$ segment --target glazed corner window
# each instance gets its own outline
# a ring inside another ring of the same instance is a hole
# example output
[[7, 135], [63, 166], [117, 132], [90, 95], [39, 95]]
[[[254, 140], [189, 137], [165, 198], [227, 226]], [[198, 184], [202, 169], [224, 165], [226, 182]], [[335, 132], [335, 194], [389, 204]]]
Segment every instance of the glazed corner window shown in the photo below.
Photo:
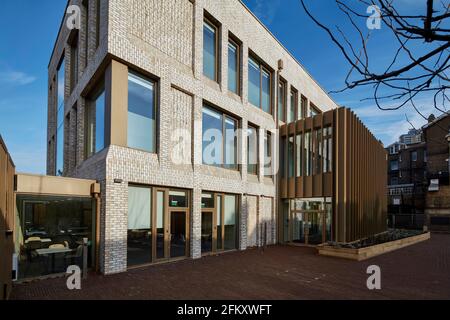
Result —
[[204, 20], [203, 31], [203, 74], [212, 80], [218, 81], [218, 28], [211, 23], [207, 20]]
[[105, 122], [105, 95], [104, 88], [105, 87], [101, 86], [93, 97], [88, 103], [86, 110], [86, 140], [86, 157], [89, 157], [98, 152], [104, 149], [105, 145], [105, 134], [104, 136], [105, 128], [104, 126]]
[[239, 95], [239, 84], [240, 72], [239, 63], [240, 65], [239, 52], [240, 52], [239, 47], [234, 41], [230, 40], [228, 44], [228, 90], [238, 95]]
[[59, 176], [63, 176], [64, 158], [64, 115], [65, 109], [64, 105], [65, 93], [65, 61], [63, 58], [58, 68], [57, 75], [57, 114], [56, 149], [56, 165], [55, 174]]
[[248, 94], [249, 102], [257, 107], [270, 114], [272, 114], [271, 101], [272, 100], [271, 83], [272, 79], [271, 72], [267, 70], [264, 66], [255, 59], [249, 56], [249, 64], [248, 66], [249, 70], [248, 89], [249, 93]]
[[156, 152], [156, 108], [155, 89], [156, 85], [153, 81], [134, 73], [130, 72], [128, 76], [128, 147], [154, 153]]
[[290, 102], [289, 109], [287, 113], [287, 122], [289, 123], [295, 121], [295, 111], [297, 108], [297, 100], [298, 102], [297, 96], [297, 92], [293, 89], [291, 89], [290, 96]]
[[237, 134], [238, 124], [236, 120], [208, 106], [204, 106], [202, 114], [202, 152], [203, 164], [227, 168], [237, 170], [238, 167], [237, 162]]
[[297, 116], [299, 120], [304, 118], [308, 109], [308, 102], [306, 98], [307, 97], [302, 96], [301, 99], [300, 109]]
[[269, 177], [273, 176], [272, 167], [272, 137], [271, 133], [266, 131], [264, 138], [264, 176]]
[[258, 131], [256, 128], [249, 126], [247, 132], [247, 140], [248, 144], [247, 148], [247, 165], [248, 173], [250, 174], [257, 175], [258, 171]]
[[286, 84], [285, 82], [281, 80], [279, 83], [278, 88], [278, 120], [283, 122], [286, 121], [285, 116], [285, 112], [286, 102], [285, 104], [286, 98]]

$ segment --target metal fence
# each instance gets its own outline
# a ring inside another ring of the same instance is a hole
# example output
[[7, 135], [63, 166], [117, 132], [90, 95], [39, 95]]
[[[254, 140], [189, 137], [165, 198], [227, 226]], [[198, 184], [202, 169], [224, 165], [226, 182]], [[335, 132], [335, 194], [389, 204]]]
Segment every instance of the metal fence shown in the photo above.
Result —
[[424, 214], [388, 214], [388, 222], [389, 228], [400, 229], [422, 230], [426, 222]]

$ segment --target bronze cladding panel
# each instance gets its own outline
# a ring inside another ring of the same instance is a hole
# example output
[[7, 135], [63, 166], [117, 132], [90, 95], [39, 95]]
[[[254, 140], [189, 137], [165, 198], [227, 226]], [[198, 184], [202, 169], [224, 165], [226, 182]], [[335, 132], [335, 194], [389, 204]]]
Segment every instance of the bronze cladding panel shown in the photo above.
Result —
[[12, 286], [12, 255], [14, 251], [14, 234], [11, 232], [15, 229], [14, 222], [14, 210], [15, 206], [14, 187], [14, 183], [15, 167], [9, 154], [5, 144], [0, 135], [0, 300], [8, 299]]
[[[304, 176], [293, 179], [281, 179], [281, 198], [287, 198], [333, 197], [333, 238], [340, 242], [350, 242], [385, 231], [387, 227], [387, 198], [386, 194], [387, 168], [387, 154], [381, 143], [377, 140], [351, 110], [344, 108], [334, 110], [330, 110], [313, 118], [308, 118], [289, 125], [289, 131], [287, 125], [281, 127], [280, 135], [303, 133], [316, 129], [322, 129], [328, 126], [332, 126], [333, 132], [333, 144], [332, 173], [324, 173], [320, 172], [311, 176]], [[305, 161], [301, 166], [305, 167]]]

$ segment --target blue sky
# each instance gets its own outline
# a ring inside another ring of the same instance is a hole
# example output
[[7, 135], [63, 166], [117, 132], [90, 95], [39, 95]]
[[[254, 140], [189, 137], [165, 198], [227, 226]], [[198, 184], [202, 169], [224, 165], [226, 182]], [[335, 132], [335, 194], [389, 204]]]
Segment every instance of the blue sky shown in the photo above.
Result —
[[[19, 172], [45, 173], [46, 163], [47, 82], [47, 66], [65, 7], [66, 0], [42, 0], [38, 1], [24, 0], [2, 0], [0, 6], [0, 132], [6, 142]], [[348, 68], [338, 50], [323, 31], [318, 29], [304, 13], [298, 0], [243, 0], [250, 8], [321, 85], [327, 91], [341, 88]], [[380, 111], [370, 102], [359, 102], [363, 98], [370, 96], [370, 88], [364, 88], [332, 96], [337, 103], [353, 108], [373, 133], [386, 144], [390, 143], [411, 126], [405, 120], [405, 113], [417, 128], [426, 123], [410, 106], [394, 112]], [[342, 17], [330, 0], [313, 1], [309, 0], [311, 10], [328, 25], [342, 24]], [[372, 50], [375, 65], [386, 63], [386, 53], [392, 46], [385, 35], [386, 31], [382, 29], [373, 37]], [[414, 0], [395, 0], [398, 5], [410, 11], [421, 10], [424, 1]], [[417, 102], [427, 115], [431, 112], [436, 112], [430, 106], [430, 101], [427, 96]]]

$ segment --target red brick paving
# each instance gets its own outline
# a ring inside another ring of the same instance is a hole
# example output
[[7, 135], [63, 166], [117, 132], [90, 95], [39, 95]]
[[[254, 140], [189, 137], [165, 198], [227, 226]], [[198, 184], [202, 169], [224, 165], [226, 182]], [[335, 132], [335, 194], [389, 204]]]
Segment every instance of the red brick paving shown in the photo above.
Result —
[[[267, 248], [264, 252], [256, 249], [204, 258], [199, 260], [190, 260], [132, 270], [126, 273], [108, 276], [92, 275], [82, 283], [82, 291], [68, 291], [63, 278], [16, 285], [13, 290], [12, 299], [186, 299], [376, 299], [450, 299], [450, 235], [433, 234], [431, 240], [362, 262], [317, 256], [315, 249], [302, 247], [278, 246]], [[366, 286], [366, 268], [373, 264], [380, 266], [382, 274], [382, 291], [369, 291]]]

